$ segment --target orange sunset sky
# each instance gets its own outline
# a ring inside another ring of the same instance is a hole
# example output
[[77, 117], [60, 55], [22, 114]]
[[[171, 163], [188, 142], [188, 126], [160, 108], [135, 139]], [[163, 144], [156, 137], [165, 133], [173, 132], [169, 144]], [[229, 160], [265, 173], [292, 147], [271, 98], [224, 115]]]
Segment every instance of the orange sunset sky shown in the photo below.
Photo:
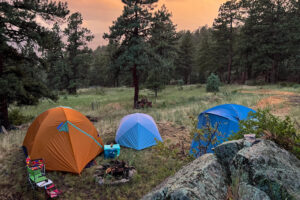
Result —
[[[91, 30], [95, 36], [95, 39], [91, 42], [89, 46], [94, 49], [98, 46], [103, 45], [107, 43], [102, 37], [103, 33], [109, 31], [109, 26], [112, 26], [112, 21], [117, 19], [117, 17], [121, 15], [124, 4], [119, 0], [66, 0], [72, 13], [78, 11], [83, 15], [84, 22], [84, 26]], [[206, 25], [211, 26], [214, 20], [217, 16], [220, 5], [226, 1], [224, 0], [161, 0], [157, 3], [158, 7], [165, 4], [167, 8], [173, 15], [172, 20], [174, 24], [177, 24], [177, 30], [189, 30], [193, 31], [202, 26]]]

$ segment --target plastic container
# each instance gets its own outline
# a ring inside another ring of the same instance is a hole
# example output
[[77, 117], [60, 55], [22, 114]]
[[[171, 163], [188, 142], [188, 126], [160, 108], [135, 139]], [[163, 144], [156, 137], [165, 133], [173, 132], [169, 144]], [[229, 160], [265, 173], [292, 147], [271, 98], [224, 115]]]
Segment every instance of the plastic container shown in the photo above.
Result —
[[115, 158], [119, 156], [120, 152], [120, 146], [119, 144], [116, 144], [112, 145], [104, 145], [104, 158]]

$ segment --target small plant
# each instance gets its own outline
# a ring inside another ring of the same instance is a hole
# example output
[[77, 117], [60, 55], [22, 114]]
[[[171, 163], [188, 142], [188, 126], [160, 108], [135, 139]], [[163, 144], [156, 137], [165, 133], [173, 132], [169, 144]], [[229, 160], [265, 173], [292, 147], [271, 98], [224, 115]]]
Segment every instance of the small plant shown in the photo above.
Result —
[[208, 77], [207, 81], [206, 90], [208, 92], [217, 92], [219, 91], [219, 87], [221, 84], [218, 76], [213, 73]]
[[91, 102], [91, 110], [98, 110], [100, 107], [100, 102], [95, 100]]
[[265, 139], [272, 140], [281, 147], [291, 152], [300, 158], [300, 134], [295, 127], [295, 124], [288, 115], [285, 119], [281, 119], [271, 114], [269, 110], [259, 110], [255, 113], [250, 113], [246, 120], [241, 120], [239, 124], [240, 129], [241, 130], [231, 137], [234, 139], [238, 139], [242, 138], [246, 134], [254, 134], [258, 137], [261, 137]]
[[181, 79], [177, 81], [178, 90], [183, 90], [184, 81]]
[[10, 123], [17, 126], [20, 125], [21, 125], [28, 122], [34, 118], [31, 116], [26, 116], [21, 113], [20, 110], [16, 109], [11, 109], [13, 110], [10, 110], [8, 114], [9, 120]]
[[101, 96], [105, 95], [105, 89], [102, 87], [96, 87], [95, 90], [96, 95], [101, 95]]
[[218, 139], [219, 136], [224, 136], [222, 135], [224, 134], [219, 131], [218, 130], [219, 125], [220, 124], [216, 123], [212, 127], [209, 117], [205, 114], [206, 119], [205, 126], [203, 126], [200, 130], [198, 127], [198, 119], [196, 118], [190, 117], [192, 124], [193, 129], [191, 130], [190, 135], [191, 137], [197, 145], [197, 146], [192, 149], [193, 153], [195, 157], [198, 157], [203, 155], [206, 154], [210, 147], [212, 147], [216, 146], [220, 141]]
[[183, 86], [184, 85], [184, 81], [181, 79], [180, 78], [177, 82], [178, 87], [179, 86]]
[[162, 142], [156, 139], [155, 138], [157, 145], [153, 147], [157, 155], [162, 157], [162, 158], [166, 159], [170, 158], [177, 159], [184, 161], [192, 161], [193, 159], [194, 158], [187, 153], [186, 153], [184, 149], [183, 142], [182, 144], [172, 145], [168, 145], [168, 143], [169, 141]]

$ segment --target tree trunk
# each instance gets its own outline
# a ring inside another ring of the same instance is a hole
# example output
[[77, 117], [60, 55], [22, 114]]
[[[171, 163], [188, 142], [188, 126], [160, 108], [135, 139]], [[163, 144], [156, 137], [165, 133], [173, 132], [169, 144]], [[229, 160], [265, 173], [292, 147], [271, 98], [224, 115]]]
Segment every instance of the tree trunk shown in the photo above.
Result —
[[[132, 107], [137, 108], [138, 108], [139, 91], [139, 83], [137, 71], [137, 66], [135, 63], [132, 70], [133, 79], [134, 89], [134, 106]], [[136, 38], [140, 37], [139, 36], [139, 30], [137, 26], [134, 29], [134, 33], [133, 33]], [[137, 22], [138, 18], [138, 11], [139, 10], [135, 9], [135, 19]], [[135, 5], [137, 8], [137, 4], [141, 2], [137, 1], [135, 1]]]
[[278, 78], [277, 77], [277, 70], [278, 62], [275, 60], [273, 60], [272, 66], [271, 77], [271, 81], [272, 83], [276, 83]]
[[77, 91], [78, 90], [74, 87], [68, 89], [68, 93], [72, 95], [76, 95]]
[[232, 64], [233, 44], [233, 17], [231, 17], [230, 20], [230, 31], [229, 46], [229, 53], [228, 68], [228, 78], [227, 83], [230, 84], [231, 80], [231, 70]]
[[[1, 125], [0, 127], [3, 126], [8, 129], [9, 128], [8, 111], [8, 106], [7, 99], [6, 95], [2, 95], [4, 94], [0, 95], [0, 125]], [[4, 72], [4, 68], [3, 59], [2, 55], [0, 55], [0, 77], [2, 77]]]
[[252, 68], [251, 64], [248, 63], [247, 66], [247, 79], [250, 80], [252, 79]]
[[231, 80], [231, 73], [232, 59], [232, 55], [230, 51], [228, 66], [228, 78], [227, 83], [230, 84]]
[[132, 70], [133, 79], [134, 89], [134, 108], [137, 108], [138, 106], [139, 90], [139, 83], [137, 71], [137, 67], [135, 64]]
[[242, 73], [242, 84], [245, 84], [246, 82], [246, 72], [244, 70]]

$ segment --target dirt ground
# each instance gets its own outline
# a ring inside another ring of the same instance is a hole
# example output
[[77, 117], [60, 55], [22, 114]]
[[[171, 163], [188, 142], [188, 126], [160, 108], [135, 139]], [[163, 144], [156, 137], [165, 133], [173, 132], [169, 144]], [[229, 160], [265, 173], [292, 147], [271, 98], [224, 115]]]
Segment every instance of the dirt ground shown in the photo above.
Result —
[[117, 110], [121, 110], [122, 108], [121, 104], [119, 103], [109, 103], [111, 104], [107, 104], [106, 107], [109, 109]]
[[255, 90], [251, 91], [246, 90], [242, 90], [241, 93], [245, 93], [258, 94], [273, 95], [277, 95], [292, 96], [296, 95], [296, 93], [283, 91], [274, 90], [270, 90], [263, 89], [259, 90]]
[[252, 107], [254, 109], [259, 109], [270, 108], [272, 113], [278, 116], [285, 116], [289, 114], [292, 106], [298, 106], [300, 103], [300, 95], [297, 94], [292, 92], [288, 92], [275, 90], [267, 90], [261, 89], [263, 90], [249, 91], [244, 90], [240, 92], [242, 93], [259, 94], [269, 95], [273, 95], [262, 99], [258, 102], [256, 106]]
[[177, 125], [170, 122], [164, 122], [166, 123], [158, 122], [157, 125], [162, 138], [165, 142], [168, 141], [170, 145], [180, 145], [181, 148], [183, 143], [184, 147], [184, 149], [188, 150], [190, 147], [191, 142], [189, 130], [186, 127]]

